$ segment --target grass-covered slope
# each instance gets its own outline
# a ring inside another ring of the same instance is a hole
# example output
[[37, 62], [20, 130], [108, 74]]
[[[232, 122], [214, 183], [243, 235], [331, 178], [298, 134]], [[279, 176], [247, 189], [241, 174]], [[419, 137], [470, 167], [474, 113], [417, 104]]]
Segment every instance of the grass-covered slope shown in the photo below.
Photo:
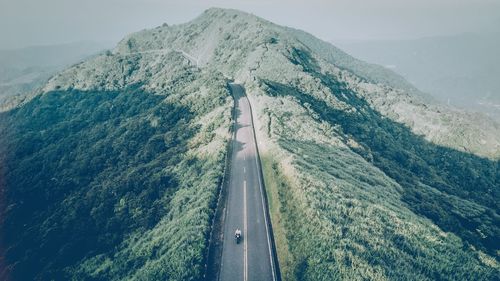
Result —
[[[281, 59], [280, 63], [263, 61], [261, 68], [255, 71], [256, 81], [247, 81], [258, 118], [259, 136], [268, 142], [264, 146], [266, 183], [270, 189], [273, 214], [283, 275], [291, 280], [494, 280], [499, 275], [498, 246], [500, 218], [498, 204], [500, 179], [498, 171], [499, 162], [435, 144], [412, 132], [410, 128], [383, 115], [360, 94], [354, 91], [352, 74], [330, 67], [326, 72], [306, 48], [291, 48]], [[283, 72], [278, 73], [275, 65], [279, 65]]]
[[7, 50], [0, 50], [0, 111], [4, 111], [10, 109], [27, 96], [31, 95], [33, 91], [45, 84], [50, 77], [65, 68], [71, 65], [111, 47], [111, 43], [83, 42], [64, 44], [40, 46], [33, 46], [24, 48]]
[[158, 94], [145, 90], [145, 85], [130, 85], [114, 91], [64, 89], [38, 95], [24, 105], [0, 115], [1, 164], [5, 171], [4, 193], [7, 207], [2, 214], [4, 221], [1, 230], [3, 244], [7, 250], [5, 256], [13, 280], [196, 280], [202, 277], [210, 226], [224, 165], [225, 146], [230, 120], [230, 102], [225, 79], [215, 72], [195, 70], [179, 56], [171, 56], [170, 78], [177, 83], [167, 83], [170, 88]]
[[274, 232], [283, 276], [288, 280], [496, 280], [499, 274], [499, 182], [500, 128], [489, 120], [428, 102], [399, 77], [354, 59], [316, 38], [234, 10], [210, 9], [191, 22], [174, 26], [165, 25], [128, 36], [112, 51], [67, 69], [51, 79], [39, 94], [0, 116], [1, 168], [3, 186], [0, 249], [6, 249], [5, 261], [11, 266], [13, 279], [136, 280], [195, 280], [201, 278], [207, 237], [223, 163], [230, 108], [224, 76], [233, 77], [245, 86], [252, 105], [270, 205]]
[[500, 123], [500, 110], [494, 105], [500, 103], [500, 82], [497, 78], [500, 74], [500, 58], [497, 54], [497, 50], [500, 49], [500, 32], [496, 32], [486, 33], [463, 33], [454, 35], [430, 37], [408, 40], [373, 40], [353, 42], [336, 42], [342, 48], [358, 58], [375, 63], [389, 66], [405, 77], [420, 89], [425, 91], [444, 102], [448, 102], [452, 105], [487, 114]]
[[340, 68], [345, 69], [370, 82], [384, 84], [396, 88], [404, 90], [428, 99], [429, 97], [425, 94], [420, 92], [410, 83], [403, 78], [403, 77], [388, 69], [379, 65], [366, 63], [351, 56], [327, 42], [320, 40], [312, 35], [301, 30], [290, 29], [290, 31], [300, 42], [309, 47], [311, 51], [317, 54], [330, 63], [335, 65]]
[[[183, 25], [166, 28], [159, 28], [141, 34], [141, 41], [124, 40], [120, 46], [120, 52], [128, 52], [130, 47], [143, 50], [162, 48], [182, 49], [195, 57], [202, 67], [215, 67], [222, 72], [241, 81], [253, 81], [258, 78], [278, 77], [285, 85], [293, 82], [315, 87], [315, 82], [304, 75], [308, 72], [307, 67], [300, 62], [293, 63], [285, 58], [297, 48], [309, 52], [324, 72], [340, 72], [347, 87], [363, 98], [377, 111], [386, 117], [409, 127], [413, 133], [424, 136], [427, 140], [440, 145], [494, 159], [500, 159], [500, 125], [483, 116], [453, 109], [439, 104], [417, 90], [399, 76], [379, 66], [372, 65], [353, 58], [333, 46], [306, 33], [277, 25], [254, 16], [234, 10], [210, 9], [194, 20]], [[142, 41], [150, 43], [146, 44], [137, 43]]]

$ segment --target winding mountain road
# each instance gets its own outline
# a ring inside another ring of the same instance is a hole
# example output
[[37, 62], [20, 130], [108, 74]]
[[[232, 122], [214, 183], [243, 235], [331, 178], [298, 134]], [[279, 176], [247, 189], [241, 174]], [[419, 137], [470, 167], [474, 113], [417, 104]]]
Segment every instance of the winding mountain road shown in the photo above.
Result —
[[[248, 280], [256, 280], [260, 281], [271, 280], [278, 280], [273, 250], [269, 220], [267, 216], [265, 195], [261, 178], [259, 162], [253, 127], [251, 108], [242, 86], [237, 84], [229, 84], [235, 100], [236, 120], [232, 149], [231, 169], [225, 213], [223, 232], [223, 245], [221, 265], [219, 279], [223, 281]], [[237, 245], [233, 235], [237, 227], [242, 230], [242, 241]]]
[[199, 58], [197, 58], [181, 49], [176, 49], [165, 48], [161, 49], [154, 49], [141, 51], [122, 53], [114, 53], [114, 55], [121, 56], [129, 56], [143, 54], [166, 54], [170, 52], [177, 52], [179, 53], [187, 59], [193, 64], [199, 67]]

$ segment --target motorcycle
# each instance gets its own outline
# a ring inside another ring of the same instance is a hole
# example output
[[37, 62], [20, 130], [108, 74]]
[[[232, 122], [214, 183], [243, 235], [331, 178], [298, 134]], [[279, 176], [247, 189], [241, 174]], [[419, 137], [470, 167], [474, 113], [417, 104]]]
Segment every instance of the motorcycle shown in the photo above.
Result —
[[241, 240], [241, 232], [240, 230], [236, 230], [235, 234], [235, 238], [236, 244], [240, 244], [239, 243]]

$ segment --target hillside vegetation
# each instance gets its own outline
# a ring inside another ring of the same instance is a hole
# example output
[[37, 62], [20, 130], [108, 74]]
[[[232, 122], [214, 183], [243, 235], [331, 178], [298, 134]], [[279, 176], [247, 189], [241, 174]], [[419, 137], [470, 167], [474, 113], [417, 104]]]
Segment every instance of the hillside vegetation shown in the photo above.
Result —
[[420, 89], [431, 94], [445, 103], [487, 114], [500, 123], [500, 82], [497, 78], [500, 74], [500, 57], [496, 55], [500, 45], [500, 35], [498, 31], [489, 33], [465, 33], [448, 36], [439, 36], [408, 40], [385, 40], [350, 42], [337, 42], [344, 50], [361, 59], [389, 67], [402, 75]]
[[[497, 125], [486, 118], [438, 105], [387, 72], [373, 76], [370, 70], [377, 69], [351, 58], [311, 36], [304, 36], [248, 15], [232, 11], [208, 11], [232, 19], [239, 40], [249, 40], [244, 50], [251, 49], [230, 66], [236, 68], [235, 77], [245, 84], [255, 112], [258, 135], [270, 197], [271, 209], [282, 273], [286, 280], [494, 280], [499, 274], [498, 254], [499, 224], [499, 183], [498, 164], [500, 131]], [[214, 52], [215, 60], [219, 53], [227, 54], [240, 43], [229, 41], [222, 42]], [[246, 34], [253, 26], [261, 31], [254, 35]], [[364, 71], [358, 75], [356, 69], [364, 67]]]
[[[267, 139], [267, 158], [272, 168], [265, 173], [276, 180], [271, 186], [274, 217], [279, 217], [277, 234], [285, 233], [277, 241], [287, 245], [278, 245], [278, 249], [287, 248], [279, 254], [285, 279], [294, 280], [494, 280], [499, 274], [498, 240], [500, 236], [498, 160], [493, 160], [430, 142], [425, 136], [415, 134], [411, 128], [378, 111], [375, 94], [388, 95], [380, 91], [355, 91], [370, 83], [350, 73], [320, 62], [321, 57], [314, 57], [305, 46], [297, 45], [285, 52], [279, 64], [270, 60], [277, 56], [270, 47], [255, 73], [256, 79], [247, 82], [259, 120], [260, 138]], [[451, 128], [449, 140], [456, 138]], [[409, 98], [403, 94], [398, 102]]]
[[0, 115], [1, 161], [5, 178], [2, 241], [14, 280], [45, 280], [197, 280], [202, 278], [208, 237], [224, 163], [225, 146], [229, 134], [231, 101], [226, 85], [228, 77], [244, 85], [252, 106], [280, 263], [284, 280], [497, 280], [500, 272], [498, 243], [500, 236], [499, 185], [500, 130], [498, 125], [483, 116], [455, 110], [435, 103], [394, 73], [355, 59], [326, 43], [303, 32], [276, 25], [252, 15], [232, 10], [210, 9], [191, 22], [173, 26], [164, 25], [127, 36], [111, 51], [67, 69], [55, 76], [33, 97], [25, 100], [15, 108]]
[[7, 168], [5, 178], [7, 207], [2, 233], [4, 244], [8, 246], [5, 259], [11, 263], [11, 274], [14, 280], [156, 280], [160, 279], [181, 280], [195, 280], [203, 277], [203, 267], [210, 227], [224, 165], [225, 146], [230, 119], [230, 102], [225, 80], [218, 74], [195, 70], [180, 56], [170, 56], [169, 63], [179, 66], [170, 68], [172, 79], [176, 81], [167, 92], [154, 94], [145, 90], [142, 84], [129, 85], [116, 91], [67, 89], [59, 91], [51, 91], [35, 97], [21, 107], [1, 115], [2, 156], [1, 163]]
[[38, 88], [44, 85], [51, 76], [71, 65], [111, 47], [111, 43], [83, 42], [76, 43], [41, 46], [33, 46], [24, 48], [7, 50], [0, 50], [0, 111], [4, 111], [8, 109]]

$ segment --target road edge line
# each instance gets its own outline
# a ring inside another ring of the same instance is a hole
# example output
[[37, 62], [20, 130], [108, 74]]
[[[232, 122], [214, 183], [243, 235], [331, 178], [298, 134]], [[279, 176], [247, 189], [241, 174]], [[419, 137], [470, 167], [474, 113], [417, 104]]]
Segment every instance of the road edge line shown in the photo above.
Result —
[[[229, 85], [232, 82], [227, 82], [226, 86], [232, 99], [233, 105], [231, 109], [231, 121], [229, 128], [230, 136], [226, 145], [225, 166], [218, 193], [217, 204], [212, 221], [208, 243], [208, 248], [206, 256], [204, 274], [203, 273], [204, 280], [209, 280], [216, 281], [220, 280], [220, 274], [222, 266], [222, 259], [224, 239], [224, 228], [227, 210], [227, 201], [228, 191], [231, 169], [231, 164], [233, 153], [233, 140], [236, 136], [235, 123], [236, 125], [236, 101]], [[216, 222], [218, 218], [220, 222], [217, 228]], [[220, 252], [215, 250], [220, 246]], [[220, 237], [219, 237], [215, 234], [220, 234]]]
[[248, 101], [249, 106], [250, 110], [252, 130], [255, 145], [256, 153], [257, 157], [256, 157], [258, 177], [261, 190], [261, 198], [263, 202], [264, 215], [266, 228], [268, 237], [268, 241], [270, 249], [271, 255], [271, 262], [273, 277], [273, 279], [277, 281], [281, 281], [281, 275], [279, 267], [279, 263], [273, 234], [272, 223], [270, 219], [270, 215], [268, 205], [267, 195], [265, 186], [263, 176], [259, 150], [254, 125], [254, 120], [253, 109], [250, 100], [247, 95], [244, 87], [240, 83], [239, 85], [243, 88], [243, 92]]

